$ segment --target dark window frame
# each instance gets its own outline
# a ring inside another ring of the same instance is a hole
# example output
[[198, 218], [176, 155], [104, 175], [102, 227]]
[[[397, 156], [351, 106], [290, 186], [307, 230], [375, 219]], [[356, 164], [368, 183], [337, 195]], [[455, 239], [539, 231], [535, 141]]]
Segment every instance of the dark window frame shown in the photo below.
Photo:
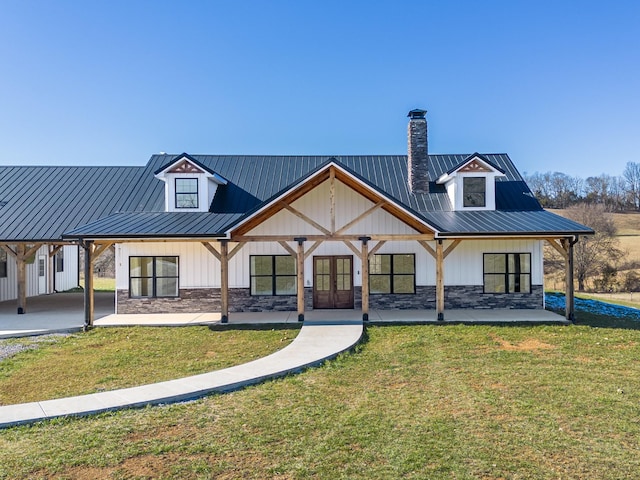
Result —
[[8, 276], [8, 255], [6, 251], [2, 248], [0, 248], [0, 278], [7, 278]]
[[[415, 253], [390, 253], [388, 254], [374, 254], [369, 260], [369, 285], [370, 295], [387, 295], [391, 294], [404, 295], [416, 295], [416, 257]], [[405, 256], [409, 255], [413, 257], [413, 274], [401, 273], [395, 273], [394, 268], [394, 256]], [[390, 272], [378, 274], [376, 273], [371, 273], [371, 261], [378, 256], [390, 256]], [[413, 280], [412, 284], [413, 288], [413, 292], [395, 292], [395, 286], [394, 277], [398, 276], [412, 276]], [[371, 277], [377, 277], [389, 277], [390, 292], [371, 292]]]
[[[533, 292], [531, 280], [532, 274], [531, 252], [489, 252], [483, 254], [483, 294], [506, 294], [510, 295], [519, 293], [530, 294]], [[486, 263], [485, 258], [489, 255], [504, 255], [505, 264], [505, 272], [487, 272], [485, 268]], [[486, 280], [488, 276], [501, 277], [504, 279], [504, 292], [499, 292], [487, 291], [487, 284]], [[521, 266], [520, 261], [514, 262], [516, 269], [515, 271], [509, 271], [509, 255], [517, 256], [526, 255], [529, 259], [528, 264], [529, 268], [528, 272], [522, 271]], [[529, 290], [521, 291], [522, 286], [520, 282], [520, 277], [528, 275], [529, 281]], [[509, 280], [509, 277], [513, 275], [518, 281], [514, 284], [514, 291], [511, 291]]]
[[[249, 264], [249, 282], [250, 296], [293, 296], [297, 295], [297, 291], [294, 293], [277, 293], [277, 278], [292, 277], [297, 281], [297, 263], [291, 255], [282, 254], [280, 255], [250, 255]], [[255, 257], [271, 257], [271, 274], [264, 274], [256, 275], [253, 271], [253, 261], [251, 260]], [[288, 257], [292, 259], [294, 263], [294, 274], [282, 274], [278, 275], [276, 271], [276, 257]], [[252, 279], [257, 277], [264, 278], [271, 278], [271, 286], [272, 294], [254, 293], [252, 287], [253, 283]]]
[[[148, 255], [133, 255], [129, 257], [129, 298], [139, 299], [146, 298], [180, 298], [180, 281], [179, 260], [179, 256], [173, 255], [158, 255], [154, 256]], [[152, 276], [131, 276], [131, 263], [133, 258], [152, 258]], [[156, 258], [176, 258], [176, 276], [170, 276], [164, 275], [159, 277], [156, 272]], [[132, 279], [148, 279], [152, 279], [152, 295], [140, 296], [136, 296], [132, 295]], [[159, 279], [168, 278], [175, 278], [177, 281], [177, 295], [157, 295], [157, 280]]]
[[61, 249], [57, 251], [55, 255], [55, 272], [58, 273], [64, 272], [64, 248], [59, 248]]
[[[175, 198], [175, 209], [195, 209], [199, 208], [199, 179], [191, 177], [183, 178], [185, 177], [177, 177], [174, 182]], [[190, 180], [195, 182], [195, 191], [184, 191], [178, 192], [178, 180]], [[195, 200], [196, 198], [195, 206], [179, 206], [179, 195], [193, 195], [195, 194]]]
[[[463, 208], [486, 208], [487, 204], [487, 177], [483, 176], [464, 176], [463, 179]], [[468, 180], [483, 180], [483, 192], [478, 192], [474, 191], [472, 192], [468, 192], [468, 189], [472, 187], [466, 185]], [[481, 204], [475, 203], [475, 201], [471, 200], [471, 195], [476, 196], [482, 194], [482, 200]]]

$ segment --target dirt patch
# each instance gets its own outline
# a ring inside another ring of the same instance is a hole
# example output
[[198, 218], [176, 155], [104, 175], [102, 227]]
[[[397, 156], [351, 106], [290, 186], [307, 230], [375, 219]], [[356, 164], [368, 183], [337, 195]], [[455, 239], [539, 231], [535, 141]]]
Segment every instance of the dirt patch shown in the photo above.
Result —
[[503, 339], [496, 335], [491, 335], [492, 340], [493, 340], [499, 344], [501, 350], [510, 351], [523, 351], [536, 352], [542, 350], [556, 349], [557, 347], [553, 345], [545, 343], [533, 338], [527, 339], [519, 343], [514, 344], [507, 341]]
[[145, 455], [127, 459], [117, 466], [109, 467], [76, 466], [68, 469], [56, 478], [72, 478], [78, 480], [99, 480], [116, 478], [123, 475], [127, 478], [146, 478], [150, 479], [169, 474], [171, 466], [179, 462], [182, 457], [176, 454], [170, 454], [168, 455]]

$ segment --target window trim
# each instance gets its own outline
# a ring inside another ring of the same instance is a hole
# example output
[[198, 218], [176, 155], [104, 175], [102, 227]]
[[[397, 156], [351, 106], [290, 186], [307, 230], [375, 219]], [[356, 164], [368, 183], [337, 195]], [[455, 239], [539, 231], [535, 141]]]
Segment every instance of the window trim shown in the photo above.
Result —
[[[532, 294], [533, 290], [532, 286], [532, 274], [531, 269], [532, 265], [531, 258], [531, 252], [485, 252], [483, 255], [483, 294], [496, 295], [504, 294], [508, 295], [519, 294]], [[527, 255], [529, 258], [529, 272], [524, 272], [521, 270], [518, 272], [509, 272], [509, 255]], [[485, 259], [487, 255], [503, 255], [505, 259], [505, 272], [487, 272], [485, 269]], [[529, 291], [510, 291], [509, 277], [512, 275], [517, 276], [529, 276]], [[503, 276], [505, 291], [503, 292], [499, 292], [487, 291], [486, 286], [486, 279], [488, 275], [495, 276]]]
[[[369, 289], [370, 295], [388, 295], [392, 294], [397, 295], [414, 295], [417, 293], [416, 284], [416, 253], [387, 253], [385, 254], [374, 254], [369, 260]], [[413, 258], [413, 274], [397, 273], [394, 272], [394, 262], [393, 260], [394, 256], [405, 256], [410, 254]], [[379, 256], [390, 256], [390, 273], [374, 274], [371, 273], [371, 262], [373, 258]], [[394, 292], [394, 277], [398, 275], [413, 276], [413, 292]], [[390, 292], [387, 293], [383, 292], [371, 292], [371, 278], [376, 277], [389, 277]]]
[[[179, 256], [175, 255], [131, 255], [129, 258], [129, 298], [135, 299], [156, 298], [180, 298], [180, 279], [179, 260]], [[152, 276], [131, 276], [131, 262], [133, 258], [152, 258]], [[158, 276], [156, 273], [156, 258], [176, 258], [176, 276]], [[136, 296], [132, 295], [132, 279], [147, 279], [152, 278], [152, 295], [148, 296]], [[175, 278], [177, 281], [177, 295], [165, 295], [157, 296], [157, 280], [159, 279], [170, 278]]]
[[[268, 254], [264, 255], [250, 255], [249, 262], [249, 284], [250, 296], [260, 297], [261, 296], [297, 296], [297, 287], [295, 293], [277, 293], [277, 277], [292, 277], [297, 280], [297, 263], [291, 255], [285, 254], [275, 254], [273, 255]], [[257, 275], [253, 273], [253, 263], [252, 259], [255, 257], [271, 257], [272, 271], [270, 275]], [[294, 260], [294, 269], [295, 273], [291, 275], [278, 275], [276, 272], [276, 257], [288, 257]], [[272, 294], [253, 293], [252, 288], [252, 279], [255, 277], [266, 278], [271, 277]]]
[[[174, 180], [174, 201], [176, 209], [199, 209], [199, 179], [196, 177], [176, 177]], [[195, 181], [195, 191], [182, 192], [178, 192], [177, 185], [178, 180], [191, 180]], [[178, 199], [178, 195], [192, 195], [195, 194], [196, 201], [195, 206], [179, 206]]]

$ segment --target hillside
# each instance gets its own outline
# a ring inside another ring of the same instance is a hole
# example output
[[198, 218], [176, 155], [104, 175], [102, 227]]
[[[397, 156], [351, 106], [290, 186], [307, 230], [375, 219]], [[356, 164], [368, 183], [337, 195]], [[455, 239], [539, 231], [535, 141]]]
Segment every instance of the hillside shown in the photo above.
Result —
[[[622, 261], [620, 270], [617, 272], [620, 279], [629, 272], [633, 271], [640, 276], [640, 212], [629, 212], [625, 213], [607, 213], [612, 217], [617, 230], [617, 238], [621, 249], [625, 252], [626, 256]], [[614, 292], [616, 293], [596, 294], [600, 298], [614, 300], [621, 300], [634, 305], [640, 305], [640, 292]], [[562, 282], [564, 281], [557, 275], [545, 275], [545, 286], [550, 289], [563, 289]], [[552, 212], [562, 216], [567, 217], [565, 210], [549, 209]]]

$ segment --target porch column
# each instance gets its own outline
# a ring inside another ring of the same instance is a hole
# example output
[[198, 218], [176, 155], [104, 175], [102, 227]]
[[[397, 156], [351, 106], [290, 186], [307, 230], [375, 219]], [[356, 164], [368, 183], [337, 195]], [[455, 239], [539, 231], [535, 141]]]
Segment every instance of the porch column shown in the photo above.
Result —
[[445, 296], [444, 287], [444, 275], [443, 262], [444, 260], [443, 243], [439, 238], [436, 242], [436, 303], [437, 321], [444, 321], [444, 300]]
[[26, 245], [21, 243], [16, 245], [16, 252], [17, 276], [17, 314], [26, 314], [26, 263], [25, 253]]
[[228, 323], [229, 309], [229, 298], [228, 275], [228, 240], [220, 240], [220, 253], [221, 275], [221, 323]]
[[362, 285], [361, 289], [362, 295], [362, 318], [365, 322], [369, 320], [369, 265], [368, 258], [369, 254], [368, 245], [368, 241], [372, 238], [365, 236], [359, 238], [362, 243], [361, 261], [362, 265]]
[[94, 322], [94, 300], [93, 277], [93, 260], [92, 256], [93, 248], [93, 241], [85, 241], [81, 244], [84, 249], [84, 313], [85, 317], [84, 328], [85, 331], [91, 328]]
[[566, 238], [561, 241], [563, 245], [566, 255], [565, 289], [565, 315], [567, 320], [573, 323], [575, 320], [574, 281], [574, 260], [573, 247], [578, 240], [577, 238], [573, 240]]
[[297, 305], [298, 321], [304, 321], [305, 304], [304, 293], [304, 242], [306, 241], [306, 237], [297, 237], [293, 239], [298, 243], [297, 254]]

